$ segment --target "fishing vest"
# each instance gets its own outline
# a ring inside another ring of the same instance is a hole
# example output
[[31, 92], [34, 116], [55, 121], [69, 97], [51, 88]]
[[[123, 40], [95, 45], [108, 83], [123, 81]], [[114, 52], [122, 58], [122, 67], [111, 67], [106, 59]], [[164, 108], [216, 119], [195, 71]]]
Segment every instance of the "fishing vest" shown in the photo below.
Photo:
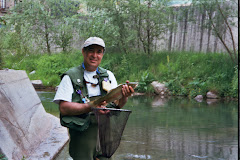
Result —
[[[88, 96], [88, 92], [85, 81], [84, 80], [84, 65], [80, 65], [80, 66], [72, 68], [62, 75], [61, 77], [62, 79], [64, 75], [68, 75], [70, 77], [73, 87], [72, 102], [83, 103], [83, 98], [85, 97], [89, 98]], [[87, 129], [89, 126], [91, 121], [90, 120], [90, 113], [86, 113], [75, 116], [62, 116], [60, 113], [60, 119], [61, 125], [66, 127], [72, 129], [79, 131], [83, 131]], [[106, 69], [99, 67], [98, 66], [97, 73], [97, 78], [98, 78], [101, 95], [102, 96], [106, 95], [107, 92], [102, 88], [102, 81], [107, 78], [108, 80], [109, 76]], [[109, 108], [114, 108], [117, 106], [113, 103], [110, 103], [106, 106]], [[79, 90], [82, 93], [80, 94], [79, 95]]]

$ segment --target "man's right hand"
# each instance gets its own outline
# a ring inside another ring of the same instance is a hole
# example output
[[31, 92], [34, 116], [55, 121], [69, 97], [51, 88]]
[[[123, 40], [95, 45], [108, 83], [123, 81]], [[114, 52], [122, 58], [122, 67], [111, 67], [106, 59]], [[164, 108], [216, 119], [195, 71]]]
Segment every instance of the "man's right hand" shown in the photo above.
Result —
[[[95, 108], [108, 108], [106, 107], [107, 103], [106, 101], [105, 101], [103, 102], [98, 106]], [[101, 114], [106, 114], [110, 112], [109, 110], [99, 110], [97, 111]]]

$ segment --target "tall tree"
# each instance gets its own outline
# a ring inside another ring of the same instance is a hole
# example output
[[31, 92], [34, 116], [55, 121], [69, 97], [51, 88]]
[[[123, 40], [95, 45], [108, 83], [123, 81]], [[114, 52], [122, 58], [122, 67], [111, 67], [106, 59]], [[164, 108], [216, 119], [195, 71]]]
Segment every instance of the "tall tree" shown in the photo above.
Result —
[[[206, 17], [207, 23], [211, 24], [211, 30], [215, 33], [213, 35], [217, 37], [216, 41], [219, 40], [222, 44], [231, 58], [234, 63], [237, 63], [237, 49], [236, 38], [233, 33], [232, 26], [236, 26], [236, 22], [238, 11], [236, 6], [238, 6], [238, 2], [235, 0], [221, 0], [223, 1], [216, 0], [212, 1], [202, 0], [193, 0], [193, 4], [197, 7], [203, 8], [202, 10], [205, 14], [206, 12], [207, 19]], [[226, 32], [230, 35], [230, 46], [224, 38], [224, 36]], [[210, 26], [207, 26], [209, 30]], [[217, 45], [217, 44], [218, 43], [214, 44]]]
[[[56, 44], [57, 40], [53, 38], [59, 38], [59, 36], [55, 36], [61, 34], [62, 27], [58, 27], [57, 25], [65, 24], [66, 17], [70, 17], [77, 13], [78, 6], [77, 3], [71, 0], [49, 0], [39, 1], [25, 0], [17, 4], [11, 12], [11, 13], [8, 17], [10, 24], [14, 26], [17, 33], [21, 36], [27, 40], [28, 39], [38, 48], [39, 48], [45, 52], [51, 53], [52, 45], [59, 45], [64, 48], [67, 46], [62, 46], [63, 44], [68, 45], [70, 43], [63, 43], [59, 44], [59, 43]], [[70, 33], [62, 35], [63, 36], [69, 36]], [[26, 35], [30, 35], [27, 38]]]
[[[114, 40], [120, 49], [125, 53], [133, 49], [142, 47], [145, 53], [149, 54], [153, 51], [154, 45], [154, 40], [158, 40], [162, 38], [161, 35], [166, 32], [169, 25], [169, 20], [168, 16], [169, 10], [166, 1], [162, 1], [152, 0], [148, 1], [134, 0], [125, 0], [127, 1], [119, 0], [110, 0], [100, 1], [94, 0], [87, 3], [89, 7], [93, 10], [97, 10], [98, 16], [93, 14], [97, 12], [92, 12], [91, 17], [95, 22], [90, 28], [100, 25], [98, 32], [99, 35], [102, 27], [104, 28], [106, 24], [111, 27], [115, 29], [114, 35], [116, 36]], [[101, 17], [104, 17], [105, 21], [101, 21]], [[99, 13], [102, 13], [100, 18]]]

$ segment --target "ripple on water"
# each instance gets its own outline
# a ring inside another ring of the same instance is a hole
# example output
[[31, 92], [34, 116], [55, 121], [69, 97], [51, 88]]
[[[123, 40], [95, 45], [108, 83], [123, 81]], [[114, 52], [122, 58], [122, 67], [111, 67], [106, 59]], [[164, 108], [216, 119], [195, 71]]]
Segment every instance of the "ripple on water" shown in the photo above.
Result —
[[129, 154], [119, 155], [120, 158], [124, 158], [126, 160], [147, 160], [152, 159], [151, 155], [142, 155], [127, 153]]

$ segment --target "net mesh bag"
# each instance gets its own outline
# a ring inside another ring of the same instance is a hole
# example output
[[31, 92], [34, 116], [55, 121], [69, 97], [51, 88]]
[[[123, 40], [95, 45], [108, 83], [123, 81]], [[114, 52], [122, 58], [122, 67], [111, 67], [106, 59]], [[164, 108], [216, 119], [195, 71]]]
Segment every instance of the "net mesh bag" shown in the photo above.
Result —
[[114, 153], [117, 149], [120, 143], [122, 135], [123, 132], [129, 116], [131, 112], [130, 110], [121, 109], [105, 108], [93, 108], [93, 111], [95, 114], [96, 119], [98, 123], [99, 148], [98, 151], [100, 151], [104, 157], [110, 158]]

